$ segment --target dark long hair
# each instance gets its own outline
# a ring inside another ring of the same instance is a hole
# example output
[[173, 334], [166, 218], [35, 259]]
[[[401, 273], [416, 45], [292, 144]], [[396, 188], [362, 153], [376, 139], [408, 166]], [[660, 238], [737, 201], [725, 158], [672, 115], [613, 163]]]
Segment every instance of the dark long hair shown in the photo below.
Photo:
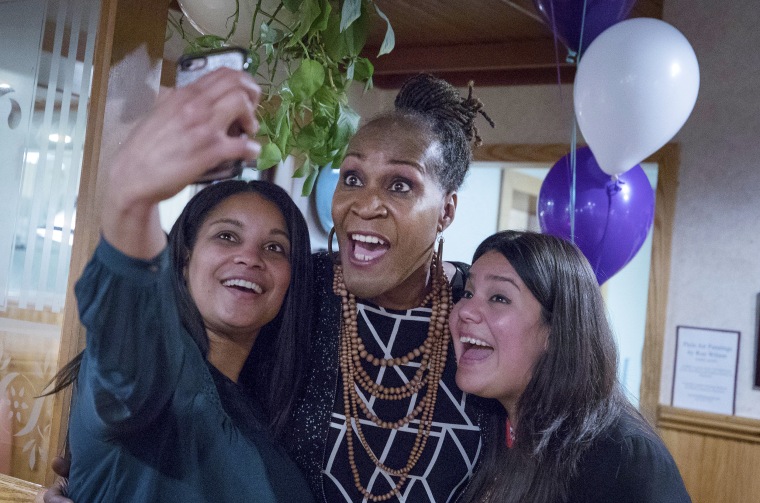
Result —
[[430, 74], [422, 73], [408, 79], [399, 91], [394, 102], [394, 111], [380, 115], [369, 122], [367, 126], [383, 121], [392, 120], [405, 122], [417, 128], [415, 134], [426, 135], [430, 140], [439, 142], [441, 155], [438, 163], [433, 166], [436, 177], [442, 189], [446, 192], [452, 192], [460, 187], [468, 170], [472, 157], [471, 143], [474, 139], [474, 146], [480, 145], [482, 141], [474, 121], [480, 113], [493, 128], [493, 120], [482, 110], [483, 106], [479, 99], [472, 97], [472, 83], [467, 98], [461, 96], [456, 88], [446, 81]]
[[567, 500], [568, 483], [576, 476], [580, 459], [587, 450], [618, 418], [624, 409], [632, 410], [617, 381], [617, 350], [597, 281], [589, 264], [577, 247], [567, 241], [548, 235], [529, 232], [505, 231], [489, 236], [475, 251], [473, 262], [486, 253], [494, 251], [504, 256], [542, 307], [543, 320], [549, 328], [548, 348], [535, 365], [532, 377], [518, 401], [516, 439], [512, 449], [507, 449], [502, 442], [489, 446], [482, 465], [467, 494], [466, 501], [558, 503]]
[[[240, 374], [239, 382], [258, 398], [264, 409], [270, 429], [278, 436], [289, 416], [305, 370], [310, 337], [311, 289], [312, 276], [308, 228], [300, 211], [287, 193], [276, 185], [261, 181], [228, 180], [210, 185], [199, 192], [188, 202], [169, 234], [169, 251], [173, 267], [172, 279], [182, 322], [204, 355], [208, 354], [209, 342], [203, 319], [190, 293], [184, 276], [184, 272], [197, 238], [197, 232], [211, 211], [229, 197], [242, 193], [256, 193], [276, 205], [282, 214], [287, 226], [291, 245], [290, 263], [291, 277], [288, 290], [278, 315], [261, 329], [253, 348]], [[50, 394], [61, 390], [75, 381], [81, 362], [81, 353], [59, 371], [54, 379], [55, 385]]]

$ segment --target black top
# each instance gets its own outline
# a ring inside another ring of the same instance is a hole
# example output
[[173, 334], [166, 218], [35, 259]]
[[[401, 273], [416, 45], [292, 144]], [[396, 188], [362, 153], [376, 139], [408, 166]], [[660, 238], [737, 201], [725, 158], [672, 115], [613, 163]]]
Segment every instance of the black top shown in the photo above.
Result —
[[[411, 502], [448, 501], [470, 480], [480, 447], [480, 428], [470, 417], [473, 411], [468, 404], [470, 397], [458, 389], [455, 384], [456, 364], [453, 349], [448, 352], [444, 373], [439, 384], [430, 436], [418, 462], [401, 488], [401, 498], [391, 497], [390, 502], [406, 501]], [[389, 310], [367, 303], [357, 303], [359, 334], [367, 350], [375, 356], [389, 358], [403, 356], [423, 343], [427, 337], [431, 311], [429, 307], [403, 311]], [[361, 501], [363, 497], [355, 486], [348, 459], [345, 413], [342, 393], [336, 393], [329, 433], [324, 483], [326, 500], [332, 503]], [[361, 426], [364, 436], [373, 452], [389, 467], [400, 468], [406, 465], [420, 425], [416, 419], [398, 430], [383, 429], [361, 416]], [[376, 495], [385, 494], [393, 488], [398, 479], [390, 476], [375, 466], [362, 446], [354, 428], [353, 438], [354, 456], [363, 486]], [[391, 401], [360, 395], [380, 419], [392, 422], [407, 415], [425, 395], [427, 386], [418, 394], [403, 400]], [[398, 387], [411, 380], [419, 366], [419, 358], [406, 365], [382, 368], [364, 362], [364, 368], [374, 381], [387, 386]], [[343, 389], [342, 376], [339, 376], [338, 391]]]
[[[340, 384], [338, 351], [340, 327], [340, 298], [332, 292], [333, 275], [332, 262], [326, 253], [314, 254], [315, 292], [315, 306], [314, 334], [311, 342], [310, 361], [303, 390], [296, 404], [286, 437], [287, 447], [294, 460], [300, 465], [319, 502], [339, 503], [347, 499], [334, 499], [340, 491], [325, 470], [342, 474], [337, 477], [338, 485], [351, 492], [355, 491], [353, 479], [348, 468], [347, 457], [335, 440], [335, 435], [330, 439], [332, 419], [335, 411], [338, 428], [343, 409]], [[446, 467], [451, 459], [456, 459], [451, 480], [444, 481], [441, 475], [434, 476], [434, 485], [440, 483], [449, 489], [443, 489], [432, 498], [425, 496], [420, 499], [406, 499], [415, 503], [430, 501], [455, 502], [468, 482], [473, 465], [477, 466], [479, 450], [478, 441], [466, 440], [463, 448], [457, 445], [453, 435], [448, 434], [446, 441], [439, 444], [438, 455], [432, 447], [435, 443], [429, 442], [415, 472], [420, 473], [434, 464], [435, 471]], [[473, 396], [464, 397], [453, 382], [455, 370], [453, 351], [450, 347], [444, 378], [453, 397], [460, 397], [470, 424], [480, 428], [480, 443], [494, 441], [494, 428], [484, 426], [486, 415], [484, 411], [489, 403]], [[395, 446], [390, 450], [393, 461], [389, 461], [390, 466], [405, 466], [411, 446], [400, 446], [398, 453]], [[437, 408], [434, 417], [439, 433], [452, 418], [447, 412], [443, 418], [440, 411], [453, 409], [443, 406]], [[459, 263], [459, 271], [452, 281], [455, 300], [460, 296], [463, 283], [462, 267]], [[446, 403], [445, 392], [441, 386], [438, 393], [438, 403]], [[367, 455], [356, 441], [355, 452], [362, 459]], [[380, 318], [392, 318], [400, 313], [382, 310], [386, 312]], [[412, 310], [429, 319], [429, 311]], [[372, 464], [367, 475], [362, 472], [362, 477], [369, 477], [375, 471]], [[448, 399], [452, 406], [456, 400]], [[362, 334], [365, 345], [368, 339]], [[388, 333], [380, 338], [387, 340]], [[365, 311], [370, 306], [365, 303]], [[419, 325], [428, 325], [423, 321]]]
[[676, 464], [663, 442], [642, 420], [625, 411], [617, 422], [606, 434], [599, 438], [581, 460], [579, 475], [569, 488], [570, 503], [687, 503], [691, 502]]

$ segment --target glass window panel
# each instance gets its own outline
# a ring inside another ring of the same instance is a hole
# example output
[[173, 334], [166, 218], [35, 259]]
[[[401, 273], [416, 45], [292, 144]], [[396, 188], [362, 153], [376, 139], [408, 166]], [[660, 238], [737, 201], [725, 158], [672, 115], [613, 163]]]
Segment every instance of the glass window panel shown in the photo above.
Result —
[[96, 34], [101, 4], [95, 0], [0, 0], [0, 41], [5, 49], [0, 52], [0, 177], [0, 199], [4, 208], [0, 215], [0, 472], [41, 484], [50, 461], [49, 444], [53, 398], [39, 396], [55, 372], [61, 334], [62, 310], [66, 294], [87, 115]]

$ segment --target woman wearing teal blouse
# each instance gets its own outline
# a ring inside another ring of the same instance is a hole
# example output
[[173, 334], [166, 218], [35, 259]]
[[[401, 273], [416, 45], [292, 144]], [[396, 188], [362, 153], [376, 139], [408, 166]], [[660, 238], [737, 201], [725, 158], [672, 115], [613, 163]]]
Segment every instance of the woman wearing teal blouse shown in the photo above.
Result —
[[[76, 287], [80, 317], [87, 330], [87, 348], [69, 371], [78, 369], [69, 429], [71, 460], [69, 496], [79, 503], [98, 501], [163, 502], [254, 501], [259, 502], [314, 501], [303, 477], [275, 440], [288, 416], [299, 382], [309, 327], [296, 313], [309, 311], [310, 267], [308, 230], [301, 214], [284, 190], [264, 182], [224, 181], [202, 190], [188, 204], [167, 239], [158, 219], [158, 202], [175, 194], [220, 161], [256, 157], [260, 147], [246, 137], [227, 137], [230, 125], [237, 121], [249, 135], [256, 131], [253, 115], [260, 93], [250, 76], [222, 69], [185, 88], [172, 91], [132, 133], [111, 165], [101, 219], [102, 239]], [[161, 141], [166, 138], [184, 138], [180, 143]]]

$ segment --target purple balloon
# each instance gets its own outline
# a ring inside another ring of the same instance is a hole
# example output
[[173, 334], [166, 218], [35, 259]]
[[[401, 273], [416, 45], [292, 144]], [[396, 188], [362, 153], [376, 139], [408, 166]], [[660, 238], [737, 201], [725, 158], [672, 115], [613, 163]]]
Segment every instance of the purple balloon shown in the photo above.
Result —
[[[654, 219], [654, 192], [648, 179], [642, 168], [638, 165], [614, 179], [601, 170], [588, 147], [580, 147], [576, 152], [575, 243], [584, 254], [594, 270], [600, 285], [620, 270], [634, 257], [645, 241]], [[569, 153], [553, 166], [541, 186], [538, 202], [538, 216], [542, 232], [571, 240], [570, 199], [572, 176]]]
[[[583, 15], [584, 7], [584, 0], [534, 0], [535, 9], [541, 14], [550, 30], [569, 48], [576, 52], [580, 49], [584, 51], [597, 36], [612, 25], [626, 18], [631, 11], [636, 0], [586, 0], [586, 9], [585, 20]], [[581, 28], [583, 24], [583, 38], [581, 47]]]

